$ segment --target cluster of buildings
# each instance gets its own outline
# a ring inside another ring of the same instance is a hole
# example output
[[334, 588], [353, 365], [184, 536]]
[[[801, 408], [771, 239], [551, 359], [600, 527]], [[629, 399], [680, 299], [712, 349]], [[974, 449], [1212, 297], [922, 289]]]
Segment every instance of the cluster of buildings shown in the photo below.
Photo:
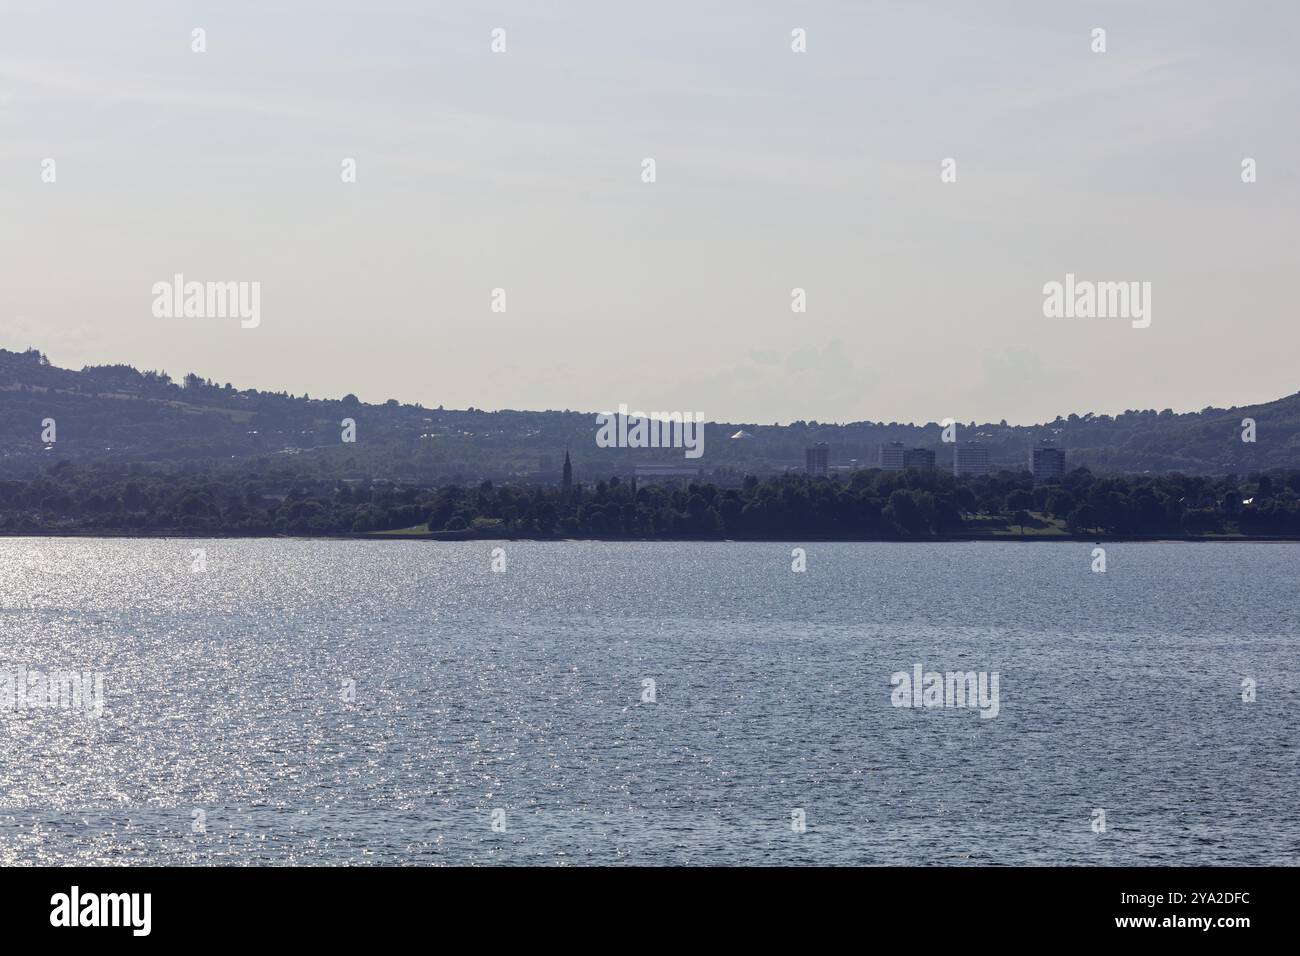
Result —
[[[877, 465], [881, 470], [894, 471], [913, 469], [932, 469], [936, 467], [936, 456], [934, 450], [923, 448], [907, 448], [900, 442], [880, 444]], [[990, 473], [989, 448], [973, 441], [954, 445], [953, 474], [958, 475], [984, 475]]]
[[905, 470], [915, 468], [934, 468], [936, 459], [934, 451], [923, 448], [906, 449], [901, 441], [883, 444], [879, 447], [878, 467], [884, 470]]
[[[936, 453], [928, 448], [907, 448], [901, 441], [880, 444], [876, 466], [882, 470], [897, 471], [912, 469], [932, 469], [936, 467]], [[1036, 484], [1058, 483], [1065, 473], [1065, 452], [1048, 439], [1029, 451], [1028, 466]], [[959, 476], [977, 476], [989, 474], [991, 470], [989, 448], [975, 441], [954, 444], [952, 464], [953, 474]], [[829, 472], [829, 446], [824, 442], [805, 449], [805, 470], [810, 476], [825, 477]]]

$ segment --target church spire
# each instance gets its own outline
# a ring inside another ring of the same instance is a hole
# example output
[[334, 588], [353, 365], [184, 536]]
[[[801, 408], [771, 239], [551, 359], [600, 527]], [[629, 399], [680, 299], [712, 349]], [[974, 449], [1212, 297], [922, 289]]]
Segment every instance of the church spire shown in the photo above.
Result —
[[562, 490], [566, 495], [571, 491], [572, 485], [572, 466], [567, 446], [564, 460], [562, 476]]

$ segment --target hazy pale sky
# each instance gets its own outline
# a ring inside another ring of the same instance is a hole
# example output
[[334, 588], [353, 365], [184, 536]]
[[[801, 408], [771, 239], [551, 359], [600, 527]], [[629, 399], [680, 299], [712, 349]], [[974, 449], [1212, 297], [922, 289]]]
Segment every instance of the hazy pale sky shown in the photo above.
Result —
[[[120, 362], [293, 393], [487, 408], [697, 410], [711, 421], [1044, 420], [1072, 412], [1243, 405], [1296, 392], [1300, 333], [1295, 303], [1300, 4], [1285, 2], [690, 2], [87, 2], [0, 2], [0, 347], [41, 347], [60, 366]], [[1152, 283], [1151, 327], [1136, 330], [1124, 319], [1045, 319], [1042, 287], [1070, 272], [1082, 279]], [[188, 280], [261, 282], [261, 326], [243, 330], [237, 319], [155, 319], [151, 287], [178, 272]], [[807, 30], [807, 53], [791, 52], [792, 29]], [[807, 313], [790, 311], [794, 287], [806, 289]], [[940, 182], [940, 163], [955, 158], [957, 182]], [[505, 288], [507, 312], [490, 311], [492, 289]], [[1256, 159], [1258, 182], [1242, 183], [1244, 157]], [[642, 183], [642, 158], [655, 159], [657, 182]], [[357, 182], [340, 181], [346, 157], [356, 158]], [[492, 53], [492, 29], [505, 29], [506, 53]], [[191, 52], [193, 29], [206, 30], [206, 53]], [[1106, 29], [1106, 53], [1091, 51], [1095, 27]], [[53, 158], [57, 181], [42, 182], [43, 160]]]

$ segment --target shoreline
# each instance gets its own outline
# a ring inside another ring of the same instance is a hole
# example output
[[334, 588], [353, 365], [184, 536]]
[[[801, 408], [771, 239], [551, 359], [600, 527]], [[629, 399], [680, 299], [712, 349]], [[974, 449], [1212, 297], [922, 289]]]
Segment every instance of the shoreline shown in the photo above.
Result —
[[1147, 536], [1125, 535], [935, 535], [923, 537], [854, 537], [848, 536], [752, 537], [741, 538], [689, 536], [641, 537], [612, 535], [579, 537], [555, 535], [514, 535], [498, 533], [440, 532], [429, 534], [390, 532], [365, 532], [329, 534], [167, 530], [163, 531], [98, 529], [93, 531], [0, 531], [0, 539], [60, 538], [73, 539], [177, 539], [182, 540], [215, 539], [250, 540], [390, 541], [439, 543], [477, 541], [529, 541], [563, 543], [594, 542], [629, 543], [725, 543], [730, 544], [875, 543], [922, 544], [984, 543], [1244, 543], [1300, 543], [1300, 535], [1161, 535]]

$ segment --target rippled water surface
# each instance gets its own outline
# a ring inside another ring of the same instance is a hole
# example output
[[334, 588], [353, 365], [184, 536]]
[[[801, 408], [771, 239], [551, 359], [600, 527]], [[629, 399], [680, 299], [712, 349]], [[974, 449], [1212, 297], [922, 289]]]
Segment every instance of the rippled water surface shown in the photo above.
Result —
[[[806, 573], [792, 573], [790, 544], [0, 539], [0, 672], [74, 670], [103, 674], [103, 714], [7, 706], [0, 713], [0, 862], [272, 864], [605, 863], [1294, 864], [1300, 854], [1297, 735], [1300, 695], [1300, 545], [1110, 544], [1105, 575], [1091, 572], [1091, 544], [808, 544]], [[919, 663], [929, 670], [998, 671], [1000, 711], [990, 720], [971, 710], [891, 707], [890, 675]], [[1258, 700], [1243, 703], [1242, 679], [1254, 679]], [[492, 571], [493, 547], [505, 548], [506, 571]], [[656, 702], [642, 703], [644, 680], [654, 680]], [[1097, 808], [1105, 809], [1106, 833], [1092, 832]], [[805, 811], [806, 833], [791, 827], [794, 809]], [[195, 571], [194, 549], [204, 549], [207, 570]]]

